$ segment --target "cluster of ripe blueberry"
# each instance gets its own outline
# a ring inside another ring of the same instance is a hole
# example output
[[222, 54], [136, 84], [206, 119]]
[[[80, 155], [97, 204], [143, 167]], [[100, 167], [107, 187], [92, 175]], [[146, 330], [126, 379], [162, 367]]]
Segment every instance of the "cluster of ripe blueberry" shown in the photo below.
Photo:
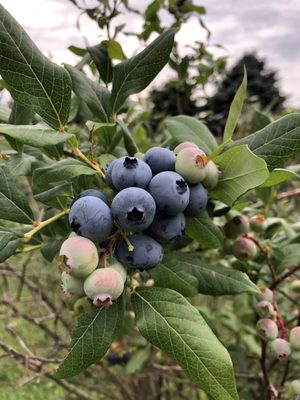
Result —
[[259, 319], [256, 326], [258, 334], [264, 341], [270, 342], [271, 349], [273, 353], [279, 360], [291, 356], [292, 359], [296, 360], [300, 360], [300, 326], [292, 328], [289, 334], [289, 340], [284, 338], [287, 334], [287, 329], [285, 328], [281, 330], [281, 337], [279, 337], [279, 330], [276, 321], [278, 317], [275, 305], [276, 303], [273, 292], [267, 288], [262, 288], [259, 297], [259, 301], [256, 306], [257, 307], [257, 311], [261, 319]]
[[[91, 189], [82, 192], [71, 204], [69, 215], [70, 226], [74, 232], [62, 245], [60, 255], [66, 267], [62, 277], [65, 290], [70, 293], [88, 296], [96, 304], [103, 301], [116, 299], [123, 292], [126, 275], [124, 268], [143, 271], [158, 265], [163, 259], [163, 245], [171, 242], [182, 235], [184, 231], [186, 217], [194, 217], [200, 215], [206, 208], [208, 197], [207, 189], [213, 188], [218, 182], [220, 171], [210, 158], [192, 142], [183, 142], [172, 151], [166, 148], [154, 147], [148, 150], [142, 158], [124, 156], [111, 162], [106, 170], [106, 184], [117, 192], [110, 205], [104, 193]], [[99, 264], [98, 251], [104, 247], [104, 253], [114, 251], [117, 261], [107, 268], [97, 268]], [[75, 280], [80, 280], [81, 284], [75, 285]], [[80, 289], [73, 290], [74, 285]]]

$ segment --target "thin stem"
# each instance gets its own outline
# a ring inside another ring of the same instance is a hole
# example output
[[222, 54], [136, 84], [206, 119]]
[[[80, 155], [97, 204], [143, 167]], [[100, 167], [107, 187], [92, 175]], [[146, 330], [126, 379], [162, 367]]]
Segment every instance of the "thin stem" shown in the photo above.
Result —
[[272, 290], [276, 289], [278, 285], [288, 277], [292, 275], [298, 270], [300, 269], [300, 264], [298, 264], [298, 265], [294, 267], [274, 280], [270, 287], [271, 291]]
[[99, 164], [100, 163], [90, 161], [81, 151], [79, 148], [75, 147], [73, 149], [73, 153], [78, 157], [82, 159], [84, 161], [101, 175], [104, 180], [105, 178], [105, 174]]
[[35, 228], [28, 232], [23, 235], [23, 238], [27, 239], [31, 239], [32, 236], [48, 225], [54, 222], [69, 213], [69, 209], [66, 210], [64, 210], [50, 218], [44, 221], [40, 222], [38, 226], [35, 227]]

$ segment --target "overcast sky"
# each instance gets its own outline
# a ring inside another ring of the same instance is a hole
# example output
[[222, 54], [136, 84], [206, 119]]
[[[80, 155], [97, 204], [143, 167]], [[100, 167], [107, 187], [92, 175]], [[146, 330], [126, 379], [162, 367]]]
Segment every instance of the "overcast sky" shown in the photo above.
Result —
[[[212, 42], [222, 44], [225, 48], [221, 55], [227, 55], [231, 64], [244, 53], [255, 50], [258, 55], [265, 58], [268, 66], [277, 70], [280, 86], [284, 93], [289, 98], [288, 104], [300, 108], [300, 0], [202, 0], [196, 0], [195, 4], [206, 6], [207, 13], [204, 17], [204, 21], [212, 32]], [[59, 64], [63, 62], [72, 63], [77, 62], [72, 53], [66, 50], [69, 45], [85, 46], [85, 40], [90, 45], [97, 44], [100, 40], [105, 38], [95, 23], [84, 16], [80, 19], [81, 32], [76, 29], [76, 24], [79, 14], [78, 10], [69, 0], [1, 0], [1, 4], [17, 19], [41, 50]], [[196, 18], [182, 28], [177, 37], [183, 48], [185, 44], [190, 44], [195, 40], [200, 40], [206, 37]], [[135, 38], [121, 37], [121, 42], [128, 57], [136, 51], [138, 44]], [[130, 24], [130, 30], [141, 30], [142, 20], [137, 17], [131, 17]], [[131, 0], [130, 4], [142, 10], [151, 0]], [[90, 6], [97, 4], [97, 0], [86, 0], [86, 4]], [[128, 21], [121, 16], [117, 18], [117, 24]], [[162, 73], [156, 83], [165, 78]]]

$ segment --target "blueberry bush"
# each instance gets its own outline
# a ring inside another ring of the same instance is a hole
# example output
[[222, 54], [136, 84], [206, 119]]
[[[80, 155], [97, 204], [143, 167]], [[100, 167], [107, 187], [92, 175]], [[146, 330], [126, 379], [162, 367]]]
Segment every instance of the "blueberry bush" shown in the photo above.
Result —
[[[1, 151], [0, 178], [0, 255], [3, 296], [0, 303], [4, 314], [21, 317], [43, 332], [45, 345], [54, 344], [49, 351], [35, 354], [26, 346], [31, 334], [20, 336], [11, 326], [7, 328], [20, 346], [20, 351], [0, 339], [0, 348], [27, 368], [54, 381], [77, 398], [88, 399], [155, 399], [289, 399], [299, 394], [300, 326], [299, 307], [300, 279], [299, 224], [296, 220], [298, 167], [291, 164], [300, 150], [300, 115], [294, 112], [272, 121], [263, 120], [257, 131], [238, 140], [233, 138], [247, 93], [247, 70], [231, 105], [222, 140], [217, 141], [203, 121], [191, 116], [181, 115], [164, 118], [154, 133], [147, 128], [148, 111], [130, 97], [143, 91], [173, 58], [178, 49], [174, 39], [181, 25], [193, 14], [204, 14], [204, 9], [189, 2], [169, 2], [167, 9], [174, 17], [174, 25], [168, 29], [161, 28], [158, 11], [166, 5], [156, 0], [146, 8], [144, 29], [139, 37], [146, 41], [154, 30], [160, 34], [132, 58], [127, 58], [115, 37], [125, 26], [111, 26], [111, 20], [118, 14], [117, 3], [101, 2], [102, 7], [85, 10], [102, 28], [107, 28], [107, 40], [86, 49], [73, 48], [82, 58], [76, 66], [55, 64], [42, 54], [16, 20], [0, 5], [0, 71], [5, 89], [11, 93], [11, 104], [2, 108], [0, 129]], [[34, 295], [36, 304], [20, 311], [29, 294]], [[86, 379], [86, 387], [75, 381], [78, 374]], [[145, 376], [136, 381], [129, 376], [145, 372]], [[130, 12], [139, 13], [123, 1], [122, 5]], [[29, 270], [33, 255], [37, 261], [33, 270]], [[67, 347], [66, 334], [71, 331], [71, 343]], [[119, 368], [116, 373], [109, 368]]]

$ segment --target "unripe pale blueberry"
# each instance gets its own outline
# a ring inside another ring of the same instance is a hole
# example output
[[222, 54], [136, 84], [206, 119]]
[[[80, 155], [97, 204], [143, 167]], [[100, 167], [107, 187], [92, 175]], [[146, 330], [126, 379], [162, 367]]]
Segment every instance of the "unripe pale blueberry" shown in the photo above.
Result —
[[300, 280], [294, 280], [293, 282], [292, 280], [291, 286], [291, 290], [295, 293], [300, 293]]
[[111, 175], [111, 179], [114, 187], [119, 191], [120, 191], [126, 188], [133, 187], [146, 188], [152, 178], [152, 172], [150, 168], [147, 163], [142, 160], [132, 157], [125, 156], [120, 158], [114, 162]]
[[86, 297], [82, 297], [76, 301], [74, 305], [73, 310], [76, 316], [77, 315], [82, 314], [90, 311], [94, 308], [90, 299]]
[[194, 184], [201, 183], [205, 178], [207, 174], [205, 167], [208, 163], [209, 159], [202, 151], [196, 148], [185, 148], [178, 153], [176, 160], [175, 168], [176, 172], [180, 174], [184, 178], [185, 178], [188, 183]]
[[204, 168], [206, 172], [206, 176], [202, 182], [203, 185], [209, 190], [213, 189], [217, 184], [219, 180], [221, 173], [220, 168], [211, 160], [210, 159]]
[[[177, 145], [173, 151], [176, 155], [182, 150], [186, 148], [195, 148], [200, 150], [196, 144], [190, 141], [185, 141]], [[204, 151], [203, 154], [205, 155]]]
[[126, 282], [127, 276], [127, 272], [123, 265], [119, 262], [118, 261], [114, 261], [109, 267], [117, 271], [122, 277], [124, 283]]
[[273, 320], [269, 319], [262, 319], [257, 322], [256, 328], [258, 333], [261, 338], [267, 341], [273, 340], [277, 338], [278, 334], [278, 328], [276, 324]]
[[107, 204], [106, 204], [99, 198], [92, 196], [86, 196], [78, 199], [72, 206], [69, 213], [69, 222], [72, 229], [74, 231], [79, 235], [87, 238], [97, 243], [104, 241], [111, 234], [113, 227], [113, 221], [111, 211]]
[[291, 329], [289, 339], [292, 349], [298, 350], [299, 352], [300, 348], [300, 326], [294, 327], [296, 328]]
[[75, 277], [64, 271], [63, 271], [61, 275], [61, 279], [64, 292], [75, 295], [82, 296], [84, 295], [83, 285], [83, 281]]
[[289, 388], [292, 395], [300, 395], [300, 380], [293, 380], [293, 381], [289, 383]]
[[260, 316], [266, 318], [273, 317], [274, 315], [274, 309], [273, 305], [269, 302], [265, 300], [261, 301], [257, 304], [257, 311]]
[[184, 214], [188, 217], [194, 217], [198, 216], [206, 210], [208, 199], [208, 194], [206, 188], [200, 183], [196, 185], [189, 185], [190, 193], [189, 203], [184, 211]]
[[266, 227], [266, 221], [264, 215], [260, 214], [258, 215], [253, 216], [249, 219], [250, 227], [254, 232], [256, 232], [260, 233], [264, 231]]
[[87, 278], [84, 283], [84, 290], [86, 294], [89, 298], [93, 300], [93, 304], [96, 305], [106, 302], [112, 305], [112, 300], [116, 300], [122, 293], [124, 289], [124, 283], [122, 275], [119, 272], [112, 268], [108, 267], [109, 268], [101, 268], [96, 270], [91, 274]]
[[240, 238], [235, 241], [233, 247], [233, 254], [239, 259], [245, 261], [249, 260], [253, 260], [257, 255], [257, 247], [255, 243], [250, 239], [246, 238]]
[[278, 338], [271, 342], [271, 349], [273, 353], [278, 359], [282, 359], [286, 358], [290, 355], [291, 351], [291, 350], [289, 342], [284, 339]]
[[60, 250], [59, 257], [60, 255], [69, 274], [78, 278], [84, 278], [96, 269], [99, 261], [99, 258], [96, 246], [92, 241], [86, 238], [79, 236], [73, 236], [64, 241]]
[[261, 300], [265, 300], [271, 303], [273, 303], [274, 299], [274, 295], [273, 291], [266, 287], [262, 287], [260, 288], [260, 292], [257, 296], [258, 299]]
[[228, 221], [224, 226], [224, 231], [226, 236], [233, 239], [237, 238], [240, 234], [248, 232], [249, 228], [249, 221], [247, 217], [241, 214], [237, 215]]
[[166, 148], [157, 147], [153, 147], [148, 150], [144, 155], [143, 160], [148, 164], [152, 171], [153, 176], [161, 172], [166, 171], [175, 171], [175, 165], [176, 157], [174, 153], [170, 150]]

